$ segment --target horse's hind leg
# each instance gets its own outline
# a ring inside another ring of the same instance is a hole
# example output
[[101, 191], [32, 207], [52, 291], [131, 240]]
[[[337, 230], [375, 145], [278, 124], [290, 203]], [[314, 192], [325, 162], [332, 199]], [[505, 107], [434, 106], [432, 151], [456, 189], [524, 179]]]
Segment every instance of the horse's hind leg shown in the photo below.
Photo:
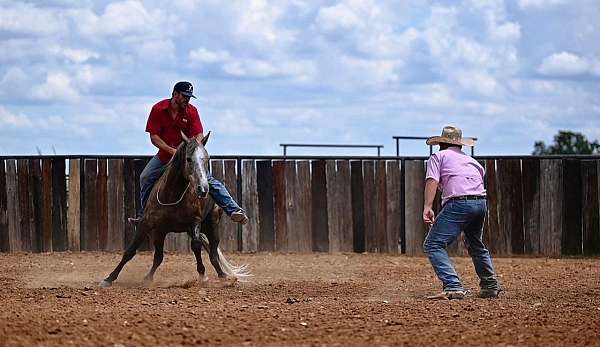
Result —
[[153, 263], [152, 267], [148, 274], [145, 277], [143, 281], [144, 285], [149, 285], [153, 281], [153, 277], [155, 272], [162, 262], [164, 257], [164, 243], [166, 234], [162, 233], [157, 234], [159, 235], [155, 235], [154, 242], [154, 247], [155, 247]]
[[125, 264], [135, 256], [137, 250], [145, 238], [146, 234], [139, 226], [136, 231], [135, 237], [131, 245], [127, 249], [123, 255], [122, 259], [110, 275], [100, 283], [100, 287], [109, 287], [117, 278]]
[[191, 248], [195, 256], [197, 263], [197, 270], [200, 277], [200, 281], [203, 283], [207, 283], [208, 279], [205, 273], [205, 268], [202, 261], [201, 255], [202, 243], [200, 234], [201, 230], [200, 225], [196, 224], [193, 228], [191, 234], [192, 238], [191, 239]]

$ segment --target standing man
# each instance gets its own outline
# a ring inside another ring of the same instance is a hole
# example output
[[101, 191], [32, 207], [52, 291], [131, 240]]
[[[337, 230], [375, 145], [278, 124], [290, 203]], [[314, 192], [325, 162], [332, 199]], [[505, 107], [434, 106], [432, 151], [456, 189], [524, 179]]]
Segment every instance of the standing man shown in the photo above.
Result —
[[[440, 294], [428, 297], [430, 299], [463, 299], [466, 292], [448, 256], [447, 248], [464, 230], [465, 236], [464, 243], [473, 262], [477, 274], [480, 279], [480, 289], [479, 296], [483, 298], [497, 298], [500, 291], [490, 255], [482, 241], [484, 220], [486, 215], [486, 191], [484, 187], [484, 169], [479, 163], [461, 150], [463, 145], [474, 146], [474, 139], [462, 138], [462, 131], [457, 127], [445, 126], [440, 136], [431, 137], [426, 141], [426, 145], [440, 145], [440, 151], [431, 155], [427, 163], [427, 168], [424, 198], [423, 221], [431, 226], [423, 246], [437, 276], [443, 285], [443, 290]], [[442, 191], [442, 210], [436, 218], [432, 207], [437, 189]]]
[[[155, 183], [163, 173], [166, 165], [175, 153], [178, 146], [183, 141], [181, 131], [190, 139], [194, 138], [199, 141], [203, 138], [203, 129], [197, 109], [189, 103], [191, 97], [196, 98], [193, 94], [193, 85], [189, 82], [181, 81], [174, 85], [171, 98], [160, 101], [152, 107], [147, 123], [146, 130], [150, 135], [150, 139], [153, 145], [159, 149], [158, 153], [150, 160], [140, 175], [141, 209], [137, 216], [142, 215], [151, 191]], [[211, 197], [235, 223], [247, 224], [248, 218], [245, 213], [233, 199], [224, 185], [209, 173], [208, 181]], [[137, 223], [140, 218], [130, 218], [130, 222]]]

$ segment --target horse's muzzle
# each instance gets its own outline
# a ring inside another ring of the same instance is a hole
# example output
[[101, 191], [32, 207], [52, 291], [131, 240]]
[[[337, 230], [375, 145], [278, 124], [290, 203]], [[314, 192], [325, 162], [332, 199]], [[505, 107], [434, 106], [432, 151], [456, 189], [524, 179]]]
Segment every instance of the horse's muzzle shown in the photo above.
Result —
[[208, 197], [209, 189], [204, 187], [200, 185], [198, 186], [197, 187], [197, 193], [198, 197], [202, 198], [206, 198]]

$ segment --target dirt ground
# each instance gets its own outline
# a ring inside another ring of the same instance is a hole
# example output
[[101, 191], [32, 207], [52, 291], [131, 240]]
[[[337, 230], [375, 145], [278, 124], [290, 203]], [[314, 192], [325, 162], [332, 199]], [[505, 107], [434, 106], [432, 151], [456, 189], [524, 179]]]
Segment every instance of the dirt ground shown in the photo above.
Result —
[[251, 282], [225, 287], [217, 280], [210, 264], [205, 260], [210, 279], [209, 285], [202, 287], [197, 280], [193, 254], [168, 254], [151, 287], [142, 287], [141, 282], [151, 263], [151, 253], [141, 253], [128, 264], [113, 287], [104, 289], [97, 286], [98, 282], [109, 273], [120, 258], [120, 254], [102, 253], [58, 253], [54, 254], [0, 254], [0, 346], [85, 346], [274, 345], [373, 345], [380, 346], [412, 345], [600, 345], [600, 259], [558, 259], [504, 258], [494, 259], [505, 294], [499, 299], [480, 299], [476, 297], [478, 283], [469, 258], [456, 258], [455, 262], [470, 295], [463, 301], [427, 301], [425, 297], [441, 289], [426, 258], [357, 254], [227, 254], [231, 263], [249, 263], [254, 276]]

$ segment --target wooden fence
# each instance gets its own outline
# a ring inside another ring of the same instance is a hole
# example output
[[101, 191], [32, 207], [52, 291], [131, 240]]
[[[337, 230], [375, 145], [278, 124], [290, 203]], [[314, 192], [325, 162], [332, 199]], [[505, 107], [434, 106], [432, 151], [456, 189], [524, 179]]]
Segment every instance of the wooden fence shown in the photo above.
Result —
[[[222, 248], [227, 251], [328, 252], [374, 252], [394, 254], [420, 255], [427, 228], [422, 222], [423, 188], [425, 173], [425, 158], [378, 158], [302, 159], [223, 157], [211, 160], [212, 174], [223, 181], [237, 201], [241, 201], [251, 220], [243, 228], [225, 218], [220, 229]], [[125, 220], [134, 215], [139, 203], [139, 175], [149, 158], [39, 157], [0, 158], [0, 252], [105, 251], [121, 251], [133, 238], [134, 230]], [[600, 214], [599, 210], [600, 159], [576, 158], [554, 159], [524, 157], [520, 158], [479, 158], [487, 170], [488, 212], [485, 233], [486, 244], [494, 255], [537, 255], [548, 256], [600, 254]], [[189, 241], [186, 234], [169, 234], [165, 249], [173, 251], [189, 251]], [[460, 241], [449, 246], [452, 254], [467, 255]], [[142, 249], [150, 249], [147, 241]]]

